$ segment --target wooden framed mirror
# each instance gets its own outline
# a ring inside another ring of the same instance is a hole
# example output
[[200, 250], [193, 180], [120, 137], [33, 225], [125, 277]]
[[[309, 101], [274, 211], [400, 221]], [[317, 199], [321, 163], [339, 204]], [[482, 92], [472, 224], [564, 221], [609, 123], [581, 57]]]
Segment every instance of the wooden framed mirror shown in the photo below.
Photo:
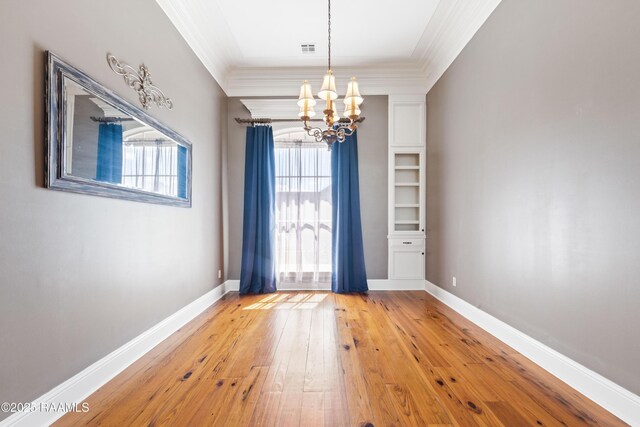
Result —
[[151, 203], [175, 206], [190, 207], [192, 203], [192, 146], [187, 140], [140, 109], [97, 82], [81, 71], [63, 61], [51, 52], [46, 52], [46, 108], [47, 150], [45, 176], [45, 186], [51, 189]]

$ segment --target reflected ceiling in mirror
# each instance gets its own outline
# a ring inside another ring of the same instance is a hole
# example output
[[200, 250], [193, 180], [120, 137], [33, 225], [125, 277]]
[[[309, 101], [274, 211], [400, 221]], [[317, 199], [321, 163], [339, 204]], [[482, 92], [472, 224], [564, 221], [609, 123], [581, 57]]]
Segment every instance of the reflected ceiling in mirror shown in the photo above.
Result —
[[50, 53], [48, 53], [47, 69], [48, 145], [48, 163], [47, 184], [48, 188], [133, 200], [179, 206], [191, 206], [191, 170], [192, 146], [186, 140], [142, 111]]

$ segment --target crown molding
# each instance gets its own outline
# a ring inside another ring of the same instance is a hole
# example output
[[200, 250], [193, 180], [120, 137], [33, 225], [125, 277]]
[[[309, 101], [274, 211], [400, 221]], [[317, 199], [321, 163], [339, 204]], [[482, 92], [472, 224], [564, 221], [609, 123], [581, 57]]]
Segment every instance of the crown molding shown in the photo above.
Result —
[[279, 98], [275, 99], [269, 98], [261, 98], [259, 99], [240, 99], [241, 103], [249, 110], [253, 119], [260, 118], [283, 119], [290, 119], [298, 117], [298, 113], [297, 98]]
[[[227, 95], [240, 97], [245, 96], [297, 96], [302, 80], [308, 80], [314, 89], [319, 89], [326, 70], [321, 67], [297, 68], [259, 68], [237, 69], [231, 72], [227, 80]], [[422, 72], [418, 68], [405, 66], [386, 67], [348, 68], [332, 67], [336, 76], [339, 92], [345, 91], [350, 76], [356, 76], [360, 84], [360, 89], [363, 95], [386, 95], [392, 93], [426, 93], [425, 79]]]
[[418, 60], [424, 77], [427, 92], [433, 87], [448, 68], [454, 61], [500, 3], [502, 0], [476, 0], [472, 1], [460, 0], [453, 1], [441, 1], [414, 51], [413, 57]]
[[[394, 63], [352, 67], [335, 67], [334, 72], [345, 88], [348, 77], [357, 75], [363, 95], [416, 94], [425, 94], [432, 88], [499, 4], [502, 0], [441, 0], [409, 59], [405, 61]], [[240, 97], [257, 96], [296, 96], [302, 80], [308, 79], [314, 87], [318, 87], [325, 71], [324, 67], [263, 67], [237, 68], [242, 62], [239, 48], [216, 2], [169, 0], [156, 0], [191, 48], [216, 80], [228, 96]]]
[[207, 11], [199, 10], [203, 7], [202, 3], [194, 2], [186, 2], [179, 0], [155, 0], [196, 55], [225, 92], [227, 75], [233, 64], [237, 63], [239, 48], [221, 11], [215, 1], [207, 2], [205, 6]]

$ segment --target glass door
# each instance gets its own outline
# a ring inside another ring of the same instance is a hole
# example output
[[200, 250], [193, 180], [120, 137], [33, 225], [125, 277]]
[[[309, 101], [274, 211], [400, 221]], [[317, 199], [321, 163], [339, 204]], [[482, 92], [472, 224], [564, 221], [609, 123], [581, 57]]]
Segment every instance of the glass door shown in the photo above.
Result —
[[276, 263], [279, 283], [321, 287], [331, 281], [332, 227], [331, 183], [331, 154], [325, 143], [317, 143], [303, 132], [299, 130], [275, 134], [276, 192]]

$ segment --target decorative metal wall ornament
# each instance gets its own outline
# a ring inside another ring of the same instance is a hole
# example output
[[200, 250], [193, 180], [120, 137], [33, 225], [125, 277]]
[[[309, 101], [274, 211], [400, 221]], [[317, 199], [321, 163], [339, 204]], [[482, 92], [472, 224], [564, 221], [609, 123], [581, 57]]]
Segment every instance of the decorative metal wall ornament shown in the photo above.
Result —
[[167, 97], [158, 87], [154, 86], [151, 80], [150, 74], [148, 69], [144, 63], [140, 64], [138, 72], [131, 66], [125, 63], [121, 63], [115, 56], [109, 53], [107, 56], [107, 61], [111, 69], [117, 74], [123, 76], [127, 85], [138, 92], [139, 99], [144, 109], [149, 109], [152, 102], [160, 107], [165, 107], [170, 110], [174, 107], [171, 99]]

